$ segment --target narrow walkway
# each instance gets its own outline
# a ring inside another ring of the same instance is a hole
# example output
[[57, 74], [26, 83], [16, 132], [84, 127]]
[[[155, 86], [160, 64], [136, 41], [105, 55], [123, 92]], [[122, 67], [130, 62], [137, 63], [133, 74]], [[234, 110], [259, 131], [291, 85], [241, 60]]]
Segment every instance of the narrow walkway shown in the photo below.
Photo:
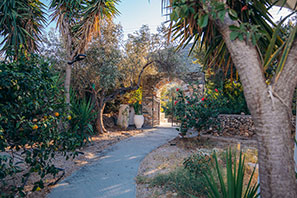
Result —
[[136, 177], [138, 169], [140, 163], [146, 155], [159, 146], [176, 137], [178, 133], [174, 128], [158, 127], [160, 128], [148, 129], [143, 133], [122, 141], [114, 145], [109, 149], [104, 151], [98, 161], [83, 167], [57, 185], [48, 196], [50, 198], [136, 198], [136, 188], [134, 178]]

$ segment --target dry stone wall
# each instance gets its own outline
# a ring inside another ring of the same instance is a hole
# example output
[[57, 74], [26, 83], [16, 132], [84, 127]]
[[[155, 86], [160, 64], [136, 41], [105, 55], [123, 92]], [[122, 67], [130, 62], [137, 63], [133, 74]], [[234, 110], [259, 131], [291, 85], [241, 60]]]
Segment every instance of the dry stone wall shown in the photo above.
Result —
[[[231, 115], [223, 114], [218, 116], [218, 121], [220, 124], [218, 128], [214, 127], [212, 128], [208, 131], [207, 132], [217, 136], [222, 136], [220, 135], [227, 136], [237, 136], [235, 135], [241, 136], [250, 137], [254, 136], [256, 132], [255, 129], [253, 121], [251, 115]], [[294, 116], [292, 119], [292, 125], [295, 126], [295, 121], [296, 117]]]

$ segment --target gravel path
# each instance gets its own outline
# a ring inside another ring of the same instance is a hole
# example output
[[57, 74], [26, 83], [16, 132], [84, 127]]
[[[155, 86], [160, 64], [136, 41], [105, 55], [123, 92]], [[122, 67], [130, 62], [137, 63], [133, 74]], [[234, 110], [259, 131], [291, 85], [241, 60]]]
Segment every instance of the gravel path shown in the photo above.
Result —
[[104, 151], [96, 162], [89, 165], [86, 165], [64, 180], [54, 188], [48, 196], [50, 198], [127, 198], [136, 198], [136, 190], [134, 178], [136, 177], [138, 169], [140, 163], [148, 153], [172, 139], [176, 137], [178, 133], [174, 128], [159, 127], [159, 128], [150, 129], [145, 132], [120, 142], [116, 144], [109, 149]]

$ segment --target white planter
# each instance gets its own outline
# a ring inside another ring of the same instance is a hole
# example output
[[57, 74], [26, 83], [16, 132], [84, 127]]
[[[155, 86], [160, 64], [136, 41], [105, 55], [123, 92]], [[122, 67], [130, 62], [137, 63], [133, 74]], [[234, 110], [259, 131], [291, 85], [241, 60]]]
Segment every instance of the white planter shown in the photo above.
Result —
[[134, 118], [134, 122], [137, 129], [142, 128], [142, 126], [144, 122], [144, 116], [142, 115], [135, 115]]

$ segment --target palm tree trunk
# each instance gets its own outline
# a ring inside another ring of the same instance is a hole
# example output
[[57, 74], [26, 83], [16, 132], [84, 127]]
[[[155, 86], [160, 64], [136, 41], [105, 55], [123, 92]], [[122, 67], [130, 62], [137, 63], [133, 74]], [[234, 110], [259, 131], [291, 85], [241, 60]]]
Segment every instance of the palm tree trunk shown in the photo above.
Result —
[[72, 65], [67, 64], [66, 69], [65, 80], [64, 82], [65, 96], [66, 105], [69, 106], [70, 102], [70, 91], [71, 75]]
[[[63, 34], [66, 46], [67, 53], [68, 57], [68, 61], [72, 61], [74, 57], [73, 50], [73, 45], [71, 33], [71, 27], [66, 18], [63, 24], [65, 28]], [[65, 94], [65, 98], [66, 104], [68, 107], [69, 109], [70, 99], [70, 93], [71, 79], [72, 65], [67, 63], [66, 64], [65, 79], [64, 84]]]
[[[224, 23], [217, 21], [218, 26], [227, 46], [240, 77], [244, 89], [244, 93], [248, 106], [253, 118], [255, 125], [258, 142], [259, 170], [260, 176], [261, 197], [265, 198], [280, 197], [297, 197], [297, 187], [294, 169], [293, 150], [293, 142], [290, 136], [291, 132], [289, 115], [292, 99], [294, 89], [290, 89], [296, 87], [296, 77], [293, 65], [288, 65], [289, 57], [282, 73], [287, 75], [282, 75], [277, 83], [270, 86], [266, 84], [260, 59], [255, 46], [248, 42], [238, 40], [238, 39], [231, 41], [229, 25], [238, 25], [226, 15]], [[293, 55], [290, 60], [293, 62]]]
[[296, 182], [294, 165], [293, 152], [294, 147], [291, 135], [291, 123], [288, 114], [288, 109], [280, 101], [276, 101], [273, 106], [267, 97], [267, 101], [263, 103], [262, 112], [257, 115], [253, 115], [255, 124], [256, 132], [257, 130], [258, 148], [259, 170], [260, 177], [261, 197], [296, 197]]

